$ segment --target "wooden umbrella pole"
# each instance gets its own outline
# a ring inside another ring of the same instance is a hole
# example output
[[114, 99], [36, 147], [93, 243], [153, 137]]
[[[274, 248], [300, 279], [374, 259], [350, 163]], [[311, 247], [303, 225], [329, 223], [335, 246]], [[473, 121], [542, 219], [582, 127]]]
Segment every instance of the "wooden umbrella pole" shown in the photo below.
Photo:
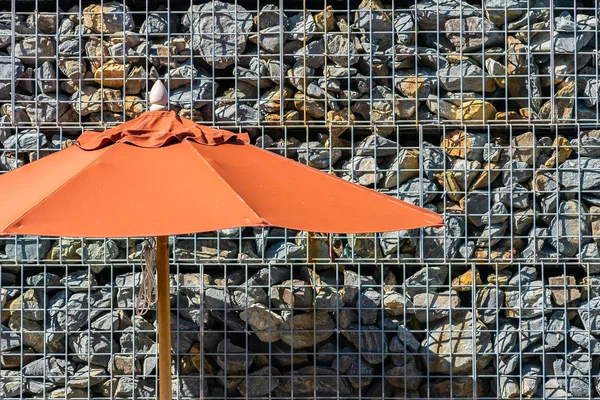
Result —
[[168, 241], [168, 236], [159, 236], [157, 239], [157, 265], [158, 307], [158, 342], [159, 350], [158, 354], [159, 360], [159, 400], [172, 400], [171, 352], [170, 291], [170, 277], [169, 264]]

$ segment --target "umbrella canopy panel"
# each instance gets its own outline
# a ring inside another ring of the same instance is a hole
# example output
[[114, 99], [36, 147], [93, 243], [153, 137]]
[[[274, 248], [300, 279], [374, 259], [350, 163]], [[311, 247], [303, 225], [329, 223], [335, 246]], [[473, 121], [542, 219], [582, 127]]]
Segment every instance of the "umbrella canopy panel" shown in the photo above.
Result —
[[[51, 155], [0, 177], [0, 203], [4, 205], [0, 218], [0, 233], [82, 237], [122, 237], [175, 235], [246, 226], [281, 226], [301, 230], [336, 233], [381, 232], [443, 225], [441, 217], [434, 213], [324, 173], [238, 140], [214, 146], [197, 139], [197, 135], [175, 137], [173, 145], [168, 138], [160, 148], [154, 141], [149, 145], [142, 139], [143, 147], [134, 139], [154, 130], [150, 124], [142, 131], [124, 123], [121, 137], [115, 138], [115, 132], [107, 131], [101, 135], [113, 139], [101, 140], [95, 137], [97, 149], [87, 151], [77, 145]], [[174, 112], [147, 112], [164, 114], [160, 119], [178, 118]]]

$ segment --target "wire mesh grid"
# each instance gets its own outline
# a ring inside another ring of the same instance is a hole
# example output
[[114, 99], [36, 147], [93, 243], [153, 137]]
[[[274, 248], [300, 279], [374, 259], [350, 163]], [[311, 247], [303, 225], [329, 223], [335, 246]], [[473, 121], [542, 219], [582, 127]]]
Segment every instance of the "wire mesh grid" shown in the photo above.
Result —
[[[598, 2], [566, 0], [459, 0], [300, 2], [100, 2], [12, 2], [0, 17], [0, 174], [72, 145], [83, 130], [101, 130], [137, 116], [147, 109], [147, 92], [157, 78], [168, 87], [171, 110], [199, 122], [250, 134], [254, 145], [443, 214], [447, 228], [364, 235], [311, 235], [318, 242], [309, 262], [307, 233], [283, 229], [234, 229], [171, 238], [174, 394], [176, 398], [592, 398], [600, 394], [597, 308], [600, 303], [599, 207], [600, 133], [598, 129]], [[157, 394], [155, 313], [140, 318], [133, 312], [143, 239], [0, 237], [0, 296], [1, 306], [0, 398], [155, 398]]]

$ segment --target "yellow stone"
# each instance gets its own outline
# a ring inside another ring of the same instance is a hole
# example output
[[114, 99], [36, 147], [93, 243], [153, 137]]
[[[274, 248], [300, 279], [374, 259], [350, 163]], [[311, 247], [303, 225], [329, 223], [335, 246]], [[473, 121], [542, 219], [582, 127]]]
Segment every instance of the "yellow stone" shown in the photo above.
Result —
[[480, 274], [477, 268], [474, 268], [474, 271], [469, 270], [452, 280], [452, 289], [459, 291], [469, 291], [475, 289], [477, 289], [473, 287], [473, 275], [475, 275], [475, 285], [477, 286], [483, 284], [481, 279]]
[[309, 116], [315, 118], [323, 118], [324, 114], [324, 100], [311, 98], [309, 96], [305, 96], [303, 92], [296, 92], [294, 95], [294, 105], [297, 110], [301, 112], [304, 117]]
[[[564, 137], [559, 135], [554, 141], [552, 146], [554, 150], [554, 152], [544, 165], [547, 168], [552, 168], [556, 166], [557, 157], [559, 165], [566, 161], [571, 154], [572, 150], [569, 140]], [[558, 148], [558, 158], [557, 156], [557, 147]]]
[[335, 17], [332, 5], [330, 5], [326, 7], [326, 11], [319, 12], [315, 15], [314, 20], [318, 31], [322, 32], [327, 30], [328, 32], [333, 30], [335, 25]]
[[457, 182], [455, 177], [453, 171], [446, 171], [436, 175], [437, 180], [445, 191], [448, 198], [454, 201], [458, 202], [464, 197], [464, 193], [462, 192], [460, 187]]
[[141, 66], [133, 66], [129, 72], [126, 82], [126, 95], [133, 95], [138, 94], [146, 87], [146, 74], [144, 68]]
[[121, 91], [114, 89], [104, 88], [97, 91], [100, 100], [104, 105], [106, 110], [117, 113], [121, 113], [123, 110], [123, 99]]
[[521, 121], [525, 119], [525, 118], [516, 112], [514, 111], [504, 111], [500, 112], [497, 112], [495, 116], [495, 120], [500, 121], [512, 122], [513, 121]]
[[461, 120], [461, 118], [467, 121], [477, 121], [486, 122], [494, 118], [497, 112], [494, 106], [490, 103], [486, 101], [476, 99], [474, 100], [469, 100], [463, 101], [462, 106], [462, 116], [461, 113], [461, 107], [457, 107], [457, 111], [456, 120]]
[[23, 351], [23, 355], [21, 355], [21, 350], [17, 349], [16, 350], [4, 351], [0, 354], [0, 364], [3, 368], [10, 369], [14, 369], [21, 368], [22, 365], [26, 365], [33, 361], [37, 358], [35, 353], [32, 349], [24, 348]]
[[478, 175], [478, 177], [474, 179], [469, 188], [469, 191], [490, 187], [491, 185], [500, 174], [501, 173], [500, 168], [497, 164], [493, 163], [487, 163], [482, 167], [483, 171]]
[[449, 135], [445, 135], [440, 145], [441, 149], [445, 151], [449, 156], [461, 158], [466, 158], [472, 150], [472, 143], [473, 139], [464, 131], [460, 130], [453, 130]]
[[560, 307], [573, 302], [581, 298], [581, 294], [576, 285], [576, 281], [574, 277], [561, 275], [562, 276], [550, 277], [548, 279], [548, 283], [550, 287], [552, 297], [555, 303]]
[[492, 284], [501, 286], [502, 285], [507, 285], [509, 280], [512, 276], [512, 273], [508, 270], [502, 270], [495, 273], [491, 274], [487, 276], [487, 281]]
[[146, 111], [146, 106], [144, 100], [136, 96], [126, 96], [126, 112], [127, 116], [131, 118], [135, 118], [142, 114], [142, 113]]
[[276, 113], [280, 111], [281, 107], [281, 95], [283, 91], [283, 107], [288, 103], [288, 99], [292, 98], [293, 92], [291, 88], [284, 86], [283, 89], [279, 86], [277, 86], [267, 91], [261, 98], [261, 107], [267, 111], [272, 113]]
[[339, 136], [347, 130], [351, 124], [355, 121], [355, 117], [353, 113], [347, 108], [342, 109], [337, 111], [333, 110], [327, 112], [326, 123], [329, 129], [330, 129], [331, 135], [335, 137]]
[[130, 64], [120, 64], [114, 61], [115, 60], [110, 60], [97, 69], [94, 74], [94, 78], [97, 83], [102, 85], [106, 87], [115, 88], [122, 88], [125, 82], [129, 72]]
[[114, 44], [118, 44], [122, 43], [124, 38], [127, 46], [131, 48], [137, 47], [141, 42], [143, 35], [132, 31], [128, 31], [124, 32], [120, 31], [115, 33], [110, 39], [110, 43], [114, 45]]
[[63, 239], [53, 247], [48, 253], [46, 257], [50, 260], [70, 259], [73, 260], [80, 259], [80, 255], [76, 251], [81, 248], [82, 242], [81, 240], [73, 239]]
[[527, 71], [527, 57], [528, 51], [525, 45], [522, 44], [519, 40], [512, 36], [508, 36], [507, 41], [507, 58], [508, 62], [507, 69], [509, 75], [513, 75], [522, 73]]

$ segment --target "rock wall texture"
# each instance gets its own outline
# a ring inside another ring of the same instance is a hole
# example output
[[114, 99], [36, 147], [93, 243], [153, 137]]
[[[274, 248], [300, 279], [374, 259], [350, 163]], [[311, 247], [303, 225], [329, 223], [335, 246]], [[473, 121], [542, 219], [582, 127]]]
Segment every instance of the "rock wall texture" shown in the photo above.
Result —
[[[193, 120], [252, 134], [251, 143], [339, 177], [444, 214], [446, 228], [367, 235], [319, 236], [318, 266], [307, 265], [307, 233], [280, 229], [235, 229], [171, 238], [172, 283], [175, 394], [181, 399], [202, 397], [293, 398], [436, 398], [595, 397], [600, 395], [600, 329], [595, 315], [600, 304], [600, 154], [597, 5], [569, 0], [424, 0], [394, 3], [367, 0], [306, 10], [282, 11], [276, 6], [214, 1], [145, 10], [123, 2], [87, 3], [55, 13], [0, 13], [0, 174], [72, 145], [83, 129], [102, 129], [135, 117], [147, 110], [147, 90], [157, 78], [168, 85], [171, 109]], [[154, 310], [140, 318], [134, 312], [142, 239], [0, 238], [0, 398], [154, 398], [156, 394], [156, 343]]]

